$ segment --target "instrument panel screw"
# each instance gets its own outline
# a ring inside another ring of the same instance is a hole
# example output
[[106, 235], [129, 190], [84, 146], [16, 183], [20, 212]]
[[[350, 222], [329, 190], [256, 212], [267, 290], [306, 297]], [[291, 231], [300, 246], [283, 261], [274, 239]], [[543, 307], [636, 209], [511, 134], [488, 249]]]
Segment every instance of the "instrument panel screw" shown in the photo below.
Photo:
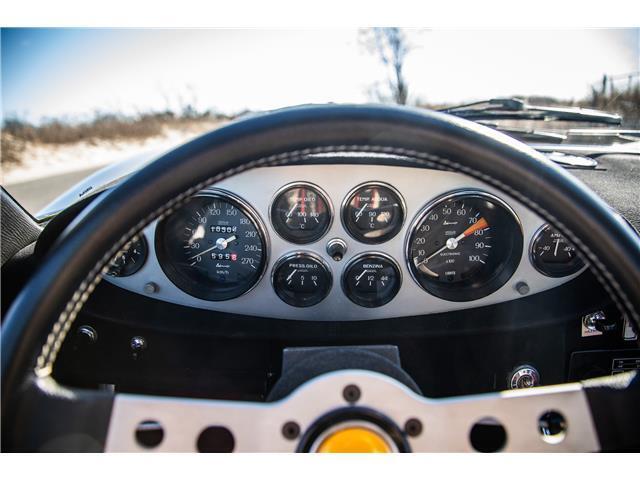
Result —
[[140, 336], [133, 336], [130, 343], [131, 348], [134, 352], [138, 352], [145, 349], [147, 347], [147, 343], [144, 337]]
[[80, 342], [85, 345], [89, 345], [94, 343], [98, 340], [98, 335], [95, 329], [88, 325], [83, 325], [78, 328], [77, 333], [78, 338]]
[[527, 295], [530, 291], [530, 287], [529, 286], [526, 282], [522, 281], [520, 281], [515, 285], [515, 289], [517, 290], [519, 294], [523, 295]]
[[158, 292], [159, 291], [159, 287], [156, 283], [152, 282], [148, 282], [143, 286], [144, 293], [149, 294], [153, 294]]
[[411, 418], [405, 423], [404, 430], [408, 436], [412, 436], [410, 437], [415, 437], [419, 436], [422, 432], [423, 428], [421, 421], [416, 418]]
[[282, 433], [285, 438], [290, 440], [294, 440], [299, 436], [300, 432], [300, 426], [296, 422], [290, 421], [283, 425], [282, 429]]
[[343, 396], [345, 400], [349, 403], [355, 403], [359, 400], [361, 396], [361, 392], [359, 388], [355, 385], [351, 384], [346, 386], [343, 390]]

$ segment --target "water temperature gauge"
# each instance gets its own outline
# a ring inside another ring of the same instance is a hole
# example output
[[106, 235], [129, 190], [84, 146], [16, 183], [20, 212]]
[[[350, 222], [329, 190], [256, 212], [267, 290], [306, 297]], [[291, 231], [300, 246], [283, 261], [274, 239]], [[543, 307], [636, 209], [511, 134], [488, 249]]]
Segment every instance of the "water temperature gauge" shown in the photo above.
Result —
[[371, 182], [357, 187], [346, 197], [342, 213], [343, 226], [353, 238], [363, 243], [370, 244], [377, 244], [385, 242], [395, 236], [400, 230], [404, 222], [405, 208], [403, 200], [399, 193], [389, 185], [377, 182]]
[[399, 268], [391, 258], [385, 255], [376, 253], [361, 255], [353, 259], [348, 265], [342, 280], [343, 290], [349, 299], [360, 306], [369, 307], [379, 307], [391, 301], [398, 292], [401, 284], [401, 276]]
[[325, 298], [331, 289], [332, 277], [329, 269], [323, 260], [315, 255], [307, 253], [294, 253], [279, 260], [274, 269], [272, 280], [274, 289], [279, 298], [290, 305], [298, 307], [307, 307], [317, 304]]

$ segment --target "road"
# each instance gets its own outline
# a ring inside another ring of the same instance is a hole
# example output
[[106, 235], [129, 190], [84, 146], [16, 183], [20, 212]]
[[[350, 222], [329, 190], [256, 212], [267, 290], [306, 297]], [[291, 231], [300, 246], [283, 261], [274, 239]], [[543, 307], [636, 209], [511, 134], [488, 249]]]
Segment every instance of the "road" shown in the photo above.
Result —
[[72, 186], [102, 167], [93, 167], [93, 168], [56, 175], [19, 183], [4, 186], [7, 191], [23, 206], [31, 213], [34, 214]]

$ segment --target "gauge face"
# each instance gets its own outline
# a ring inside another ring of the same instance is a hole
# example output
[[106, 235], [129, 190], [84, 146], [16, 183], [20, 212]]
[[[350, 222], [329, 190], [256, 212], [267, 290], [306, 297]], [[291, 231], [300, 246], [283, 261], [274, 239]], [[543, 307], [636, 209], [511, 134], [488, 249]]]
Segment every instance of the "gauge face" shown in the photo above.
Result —
[[276, 196], [271, 208], [271, 219], [273, 227], [280, 236], [290, 242], [298, 244], [306, 244], [319, 240], [327, 231], [331, 223], [331, 212], [327, 198], [318, 188], [309, 184], [299, 183], [287, 187]]
[[453, 301], [469, 301], [484, 297], [497, 290], [512, 276], [520, 261], [523, 242], [521, 228], [513, 212], [497, 198], [481, 192], [460, 192], [445, 197], [424, 209], [419, 215], [411, 230], [407, 248], [407, 261], [413, 277], [422, 288], [439, 297]]
[[554, 277], [561, 277], [570, 275], [576, 273], [585, 265], [582, 259], [578, 255], [575, 246], [568, 242], [562, 234], [550, 225], [545, 225], [536, 235], [532, 243], [531, 252], [531, 256], [532, 262], [536, 269], [547, 276]]
[[314, 255], [303, 253], [297, 253], [280, 259], [274, 269], [272, 281], [275, 292], [287, 304], [298, 307], [307, 307], [317, 304], [325, 298], [331, 289], [332, 277], [328, 268], [322, 260]]
[[377, 244], [385, 242], [395, 236], [403, 225], [405, 212], [402, 200], [399, 193], [390, 186], [377, 183], [370, 183], [358, 187], [346, 199], [342, 214], [343, 223], [345, 228], [354, 239], [367, 244]]
[[148, 250], [146, 241], [143, 236], [141, 237], [131, 243], [128, 249], [119, 252], [112, 260], [106, 275], [117, 277], [124, 277], [132, 275], [139, 271], [144, 264], [147, 257]]
[[401, 276], [399, 268], [391, 258], [380, 254], [364, 254], [353, 259], [348, 265], [343, 275], [342, 284], [345, 295], [353, 302], [364, 307], [378, 307], [384, 305], [392, 300], [398, 292], [401, 284]]
[[170, 216], [158, 224], [156, 235], [156, 248], [161, 267], [172, 282], [186, 293], [205, 300], [220, 301], [235, 298], [250, 290], [260, 279], [266, 264], [266, 244], [264, 231], [255, 214], [241, 200], [226, 193], [212, 192], [194, 197]]

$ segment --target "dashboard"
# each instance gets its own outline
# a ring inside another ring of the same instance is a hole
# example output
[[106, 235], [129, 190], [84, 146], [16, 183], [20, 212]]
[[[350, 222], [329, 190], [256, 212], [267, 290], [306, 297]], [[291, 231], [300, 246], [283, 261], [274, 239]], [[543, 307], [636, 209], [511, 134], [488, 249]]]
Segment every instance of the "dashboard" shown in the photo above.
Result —
[[577, 277], [587, 266], [561, 235], [521, 203], [483, 183], [459, 173], [397, 166], [355, 164], [309, 165], [258, 168], [230, 177], [198, 193], [165, 217], [153, 222], [114, 258], [104, 279], [120, 288], [169, 303], [215, 311], [272, 318], [319, 321], [346, 321], [406, 317], [473, 308], [510, 301], [557, 287]]

